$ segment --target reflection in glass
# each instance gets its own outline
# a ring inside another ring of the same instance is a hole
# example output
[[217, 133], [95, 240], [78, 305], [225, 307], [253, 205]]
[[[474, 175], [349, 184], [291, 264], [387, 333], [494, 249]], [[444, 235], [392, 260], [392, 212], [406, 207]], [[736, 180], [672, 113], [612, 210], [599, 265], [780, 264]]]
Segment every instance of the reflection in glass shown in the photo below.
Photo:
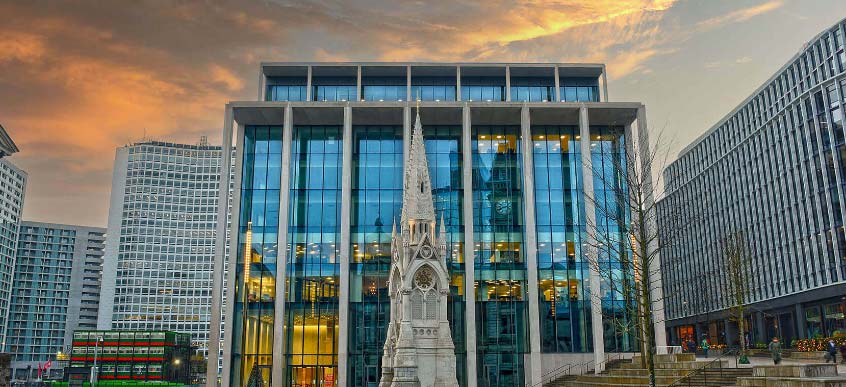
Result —
[[589, 266], [582, 256], [582, 237], [587, 229], [584, 220], [584, 199], [582, 195], [582, 168], [578, 126], [533, 126], [532, 130], [533, 160], [535, 183], [535, 202], [537, 233], [538, 269], [541, 348], [542, 352], [592, 352], [590, 312], [591, 308], [587, 285], [589, 280]]
[[387, 283], [391, 257], [391, 226], [393, 221], [399, 217], [402, 202], [403, 166], [403, 126], [353, 126], [353, 156], [351, 235], [351, 251], [350, 280], [349, 357], [349, 385], [367, 387], [377, 385], [381, 374], [381, 358], [390, 311]]
[[285, 310], [286, 364], [286, 381], [292, 386], [307, 386], [330, 385], [337, 380], [338, 306], [340, 218], [342, 131], [341, 126], [296, 126], [292, 138], [289, 238], [287, 255], [286, 306]]
[[636, 307], [634, 296], [634, 270], [631, 265], [630, 234], [629, 223], [628, 188], [626, 184], [626, 157], [624, 131], [623, 126], [590, 126], [590, 144], [593, 174], [598, 252], [598, 256], [593, 258], [597, 261], [601, 279], [600, 292], [602, 303], [603, 326], [605, 350], [613, 352], [629, 352], [637, 350], [636, 323], [632, 316]]
[[447, 249], [446, 262], [451, 278], [448, 300], [448, 317], [455, 349], [457, 367], [456, 374], [460, 386], [466, 386], [466, 362], [464, 276], [464, 246], [463, 191], [462, 168], [461, 126], [423, 126], [424, 139], [432, 187], [435, 210], [438, 217], [443, 216], [446, 229], [446, 239]]
[[474, 238], [476, 245], [474, 249], [476, 314], [478, 366], [479, 379], [489, 386], [512, 386], [525, 384], [523, 357], [528, 350], [527, 342], [525, 289], [526, 273], [523, 244], [524, 221], [523, 216], [522, 171], [519, 126], [477, 126], [472, 128], [472, 160]]
[[272, 357], [275, 288], [278, 237], [279, 191], [281, 180], [281, 151], [282, 131], [280, 127], [246, 126], [242, 164], [241, 203], [238, 239], [236, 280], [234, 303], [233, 333], [231, 382], [233, 386], [245, 386], [250, 379], [270, 381], [270, 368]]

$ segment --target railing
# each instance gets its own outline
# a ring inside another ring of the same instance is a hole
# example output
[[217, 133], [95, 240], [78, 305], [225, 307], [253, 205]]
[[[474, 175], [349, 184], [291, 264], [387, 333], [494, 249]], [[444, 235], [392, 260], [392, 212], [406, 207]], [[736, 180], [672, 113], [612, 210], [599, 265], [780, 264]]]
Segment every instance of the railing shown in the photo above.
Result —
[[[727, 375], [727, 369], [736, 369], [741, 368], [738, 366], [737, 359], [739, 353], [739, 349], [727, 349], [718, 357], [706, 363], [702, 366], [696, 368], [691, 372], [685, 376], [677, 379], [667, 387], [688, 387], [695, 386], [691, 383], [695, 377], [697, 380], [696, 386], [709, 386], [708, 382], [708, 378], [711, 373], [706, 371], [712, 370], [717, 370], [718, 374], [716, 375], [711, 375], [712, 381], [721, 380]], [[734, 358], [734, 367], [731, 367], [729, 362], [729, 367], [723, 367], [713, 368], [712, 366], [716, 363], [732, 358]], [[702, 376], [702, 380], [699, 380], [698, 376]]]
[[683, 353], [682, 348], [681, 346], [657, 346], [656, 349], [656, 354], [660, 355], [671, 354], [678, 354]]
[[[566, 364], [559, 367], [544, 375], [541, 381], [531, 386], [534, 387], [541, 387], [560, 378], [568, 375], [581, 375], [586, 374], [591, 367], [591, 365], [594, 365], [593, 370], [597, 369], [594, 359], [582, 363]], [[622, 360], [623, 358], [622, 353], [606, 354], [606, 359], [598, 364], [601, 367], [614, 360]], [[573, 371], [578, 372], [579, 373], [574, 374]]]

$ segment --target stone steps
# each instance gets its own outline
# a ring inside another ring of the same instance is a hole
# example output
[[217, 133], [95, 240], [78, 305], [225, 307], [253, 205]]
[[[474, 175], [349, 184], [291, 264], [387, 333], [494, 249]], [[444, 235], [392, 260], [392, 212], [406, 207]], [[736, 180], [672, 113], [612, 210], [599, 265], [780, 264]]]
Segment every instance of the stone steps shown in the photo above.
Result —
[[758, 366], [754, 367], [752, 376], [738, 378], [738, 386], [743, 387], [846, 387], [846, 377], [839, 376], [835, 364], [801, 364], [799, 365]]

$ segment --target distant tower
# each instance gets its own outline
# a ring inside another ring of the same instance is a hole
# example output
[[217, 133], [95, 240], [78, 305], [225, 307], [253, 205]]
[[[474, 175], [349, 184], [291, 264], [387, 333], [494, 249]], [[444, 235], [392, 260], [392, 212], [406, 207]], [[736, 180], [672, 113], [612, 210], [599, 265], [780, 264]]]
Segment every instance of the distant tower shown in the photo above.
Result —
[[401, 221], [401, 233], [397, 234], [395, 223], [392, 232], [392, 260], [389, 283], [391, 306], [390, 318], [382, 362], [382, 373], [380, 387], [457, 387], [456, 361], [447, 312], [447, 297], [449, 293], [449, 275], [445, 261], [446, 247], [443, 217], [437, 234], [432, 192], [418, 108], [405, 175]]

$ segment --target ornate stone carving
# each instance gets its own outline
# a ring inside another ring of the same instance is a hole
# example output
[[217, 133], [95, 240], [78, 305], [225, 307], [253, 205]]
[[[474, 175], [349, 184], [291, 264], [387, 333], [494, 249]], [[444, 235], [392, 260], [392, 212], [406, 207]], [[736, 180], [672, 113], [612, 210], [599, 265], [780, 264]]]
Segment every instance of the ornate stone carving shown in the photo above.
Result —
[[405, 169], [402, 215], [400, 223], [401, 233], [393, 228], [392, 239], [391, 285], [397, 294], [391, 304], [390, 322], [385, 345], [393, 350], [383, 353], [381, 387], [457, 387], [454, 347], [446, 314], [441, 312], [444, 300], [442, 296], [448, 294], [449, 275], [445, 260], [445, 227], [442, 218], [439, 233], [435, 234], [436, 224], [431, 186], [419, 113], [414, 126], [408, 160]]

